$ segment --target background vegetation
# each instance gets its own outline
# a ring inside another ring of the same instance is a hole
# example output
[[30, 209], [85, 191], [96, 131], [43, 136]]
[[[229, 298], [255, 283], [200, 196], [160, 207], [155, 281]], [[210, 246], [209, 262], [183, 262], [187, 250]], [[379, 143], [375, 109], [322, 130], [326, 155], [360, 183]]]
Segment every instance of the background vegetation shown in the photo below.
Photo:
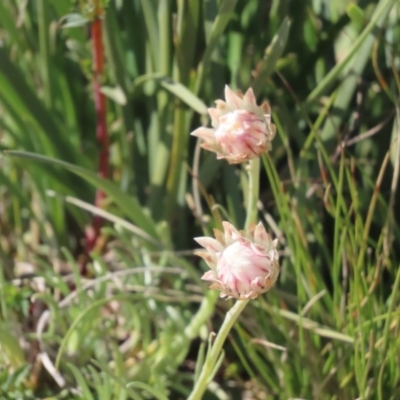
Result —
[[[215, 154], [201, 153], [190, 131], [207, 121], [207, 107], [223, 94], [224, 84], [244, 91], [251, 85], [260, 99], [269, 99], [278, 131], [271, 154], [263, 159], [259, 217], [280, 240], [282, 274], [276, 288], [248, 305], [225, 345], [226, 356], [205, 398], [210, 399], [400, 399], [400, 356], [399, 179], [400, 4], [395, 0], [267, 0], [111, 0], [100, 4], [94, 0], [1, 0], [0, 5], [0, 128], [2, 155], [0, 161], [0, 397], [6, 399], [70, 398], [93, 399], [186, 399], [191, 389], [209, 332], [216, 331], [232, 302], [217, 301], [217, 293], [210, 291], [199, 279], [206, 267], [192, 256], [193, 237], [207, 234], [225, 218], [241, 228], [245, 220], [247, 177], [244, 169], [215, 161]], [[102, 120], [93, 103], [104, 94], [107, 99], [106, 125], [110, 137], [98, 143], [95, 132]], [[103, 46], [93, 47], [93, 28], [100, 15]], [[109, 144], [109, 171], [103, 180], [101, 155]], [[93, 55], [105, 55], [104, 71], [94, 72]], [[102, 91], [94, 94], [96, 83]]]

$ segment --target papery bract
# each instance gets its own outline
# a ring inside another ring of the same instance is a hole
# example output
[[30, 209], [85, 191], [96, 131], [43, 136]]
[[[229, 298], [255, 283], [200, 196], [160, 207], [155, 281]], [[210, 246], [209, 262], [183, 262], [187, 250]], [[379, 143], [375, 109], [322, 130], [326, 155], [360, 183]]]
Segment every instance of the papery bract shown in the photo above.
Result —
[[278, 239], [272, 240], [261, 222], [256, 226], [251, 226], [247, 232], [236, 230], [229, 222], [223, 222], [224, 232], [214, 230], [215, 238], [207, 237], [194, 238], [206, 250], [197, 250], [196, 254], [203, 258], [211, 269], [204, 274], [201, 279], [212, 282], [210, 288], [220, 290], [222, 298], [252, 299], [269, 290], [275, 283], [278, 277], [280, 268], [278, 261], [279, 257], [276, 248]]
[[264, 102], [261, 106], [257, 105], [253, 90], [250, 88], [244, 95], [240, 93], [235, 93], [226, 85], [225, 90], [226, 102], [221, 100], [216, 100], [216, 108], [210, 108], [208, 111], [211, 117], [213, 129], [211, 128], [200, 127], [190, 134], [203, 139], [202, 147], [216, 153], [218, 159], [225, 159], [231, 164], [241, 163], [258, 157], [270, 150], [271, 150], [271, 142], [275, 135], [276, 128], [271, 122], [270, 108], [268, 103]]

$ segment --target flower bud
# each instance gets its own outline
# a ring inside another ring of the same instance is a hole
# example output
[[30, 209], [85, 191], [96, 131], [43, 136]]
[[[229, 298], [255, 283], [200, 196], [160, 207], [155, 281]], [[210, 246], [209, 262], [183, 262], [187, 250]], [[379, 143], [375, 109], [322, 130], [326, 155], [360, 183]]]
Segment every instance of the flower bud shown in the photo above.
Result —
[[219, 290], [221, 298], [253, 299], [270, 289], [275, 283], [278, 277], [280, 268], [278, 261], [279, 257], [276, 248], [278, 240], [271, 239], [261, 222], [256, 226], [249, 227], [248, 232], [238, 231], [228, 222], [223, 222], [224, 232], [214, 230], [216, 239], [208, 237], [194, 238], [206, 250], [199, 250], [195, 253], [203, 258], [211, 269], [204, 274], [201, 279], [212, 282], [210, 288]]
[[210, 108], [208, 111], [211, 117], [213, 129], [209, 128], [201, 127], [192, 132], [192, 135], [200, 138], [204, 141], [201, 146], [205, 149], [215, 152], [218, 159], [225, 159], [231, 164], [244, 163], [242, 162], [259, 157], [271, 149], [271, 142], [275, 135], [276, 130], [275, 126], [271, 122], [270, 109], [269, 105], [266, 101], [260, 106], [257, 105], [254, 93], [250, 87], [244, 96], [240, 93], [236, 94], [226, 85], [225, 90], [226, 102], [219, 100], [216, 101], [216, 108]]

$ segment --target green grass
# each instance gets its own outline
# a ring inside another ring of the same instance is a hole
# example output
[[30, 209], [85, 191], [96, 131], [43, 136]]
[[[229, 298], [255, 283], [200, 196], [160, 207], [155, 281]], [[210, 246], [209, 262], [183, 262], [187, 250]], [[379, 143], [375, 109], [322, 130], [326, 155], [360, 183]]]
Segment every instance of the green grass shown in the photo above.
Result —
[[[222, 301], [199, 279], [207, 267], [193, 256], [194, 236], [208, 235], [225, 219], [242, 229], [255, 200], [248, 195], [249, 184], [246, 169], [216, 160], [214, 154], [200, 152], [190, 132], [201, 124], [208, 124], [207, 109], [222, 95], [224, 84], [243, 91], [252, 86], [259, 100], [269, 99], [277, 132], [272, 152], [261, 160], [259, 218], [280, 241], [281, 273], [277, 287], [247, 305], [224, 345], [225, 357], [204, 399], [269, 399], [400, 399], [400, 289], [399, 175], [400, 3], [394, 0], [366, 1], [213, 0], [203, 1], [138, 0], [108, 1], [103, 20], [106, 68], [101, 84], [107, 96], [111, 178], [104, 181], [97, 176], [98, 160], [92, 87], [92, 51], [89, 30], [92, 2], [2, 0], [0, 4], [0, 148], [5, 151], [0, 160], [0, 399], [187, 399], [198, 375], [210, 332], [217, 332], [232, 301]], [[106, 220], [98, 245], [91, 254], [87, 277], [80, 274], [86, 230], [96, 212]], [[96, 188], [108, 195], [100, 209], [93, 206]]]

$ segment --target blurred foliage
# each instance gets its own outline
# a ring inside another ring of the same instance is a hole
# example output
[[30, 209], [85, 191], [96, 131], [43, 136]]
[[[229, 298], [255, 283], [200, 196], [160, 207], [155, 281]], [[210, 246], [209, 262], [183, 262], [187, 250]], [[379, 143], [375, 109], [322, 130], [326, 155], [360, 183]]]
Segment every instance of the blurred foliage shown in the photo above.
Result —
[[[0, 158], [0, 395], [5, 399], [56, 398], [109, 399], [186, 398], [192, 387], [198, 353], [209, 332], [217, 329], [231, 302], [216, 303], [216, 293], [207, 290], [199, 278], [204, 267], [191, 257], [192, 237], [209, 233], [223, 218], [243, 227], [248, 182], [244, 169], [216, 161], [214, 154], [200, 154], [189, 131], [207, 122], [207, 107], [223, 94], [224, 84], [243, 90], [252, 85], [259, 99], [269, 99], [278, 131], [271, 154], [262, 161], [260, 217], [281, 240], [282, 270], [278, 287], [248, 306], [230, 339], [221, 371], [210, 386], [207, 398], [396, 399], [400, 397], [399, 273], [399, 170], [400, 6], [396, 0], [266, 0], [176, 0], [112, 0], [102, 3], [106, 66], [101, 89], [107, 97], [112, 177], [108, 182], [97, 177], [98, 149], [95, 133], [96, 118], [92, 90], [92, 49], [89, 31], [95, 0], [66, 1], [52, 0], [1, 0], [0, 5], [0, 149], [20, 152]], [[108, 194], [103, 206], [108, 221], [89, 267], [89, 276], [81, 277], [79, 267], [85, 229], [90, 225], [93, 199], [96, 187]]]

